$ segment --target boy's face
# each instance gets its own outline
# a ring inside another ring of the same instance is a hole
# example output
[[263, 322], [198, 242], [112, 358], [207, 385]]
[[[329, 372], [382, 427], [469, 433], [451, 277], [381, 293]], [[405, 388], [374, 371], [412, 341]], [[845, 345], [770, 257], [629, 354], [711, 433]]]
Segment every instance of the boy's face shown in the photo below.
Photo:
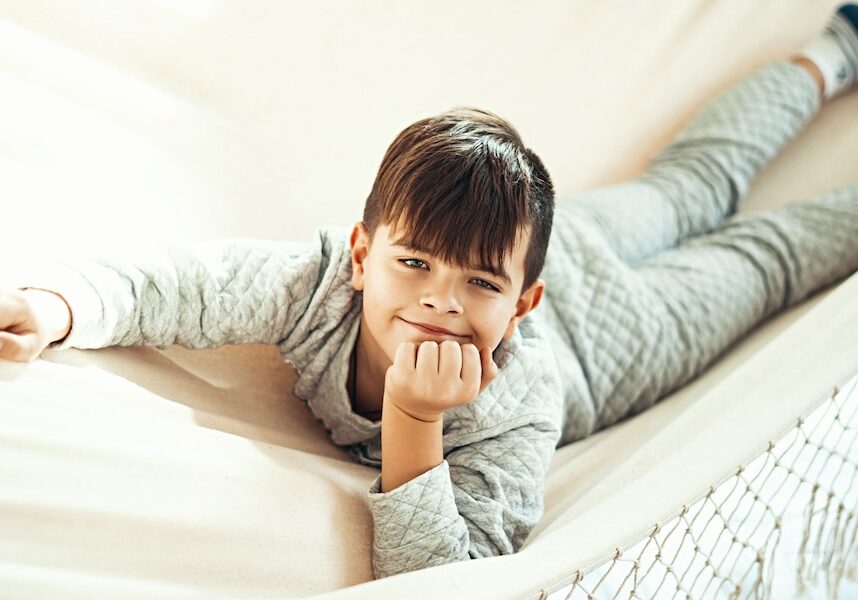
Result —
[[[363, 292], [363, 328], [361, 335], [369, 335], [372, 339], [368, 341], [392, 363], [401, 342], [451, 339], [462, 344], [473, 343], [477, 348], [488, 347], [493, 351], [503, 339], [509, 339], [519, 321], [539, 303], [544, 289], [544, 281], [539, 279], [528, 289], [519, 294], [524, 278], [524, 263], [529, 241], [529, 234], [520, 239], [504, 266], [509, 281], [477, 269], [465, 269], [441, 262], [438, 258], [393, 244], [397, 236], [388, 225], [378, 226], [373, 241], [369, 239], [363, 222], [357, 222], [350, 237], [353, 269], [352, 284], [354, 289]], [[416, 322], [448, 330], [451, 334], [435, 334], [415, 326]]]

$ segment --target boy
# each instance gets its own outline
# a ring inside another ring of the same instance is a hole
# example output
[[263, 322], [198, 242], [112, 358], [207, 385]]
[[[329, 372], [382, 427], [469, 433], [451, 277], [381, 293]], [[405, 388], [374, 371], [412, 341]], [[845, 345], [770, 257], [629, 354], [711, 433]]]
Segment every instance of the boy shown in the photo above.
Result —
[[382, 468], [367, 496], [374, 519], [373, 566], [378, 577], [443, 563], [517, 551], [541, 516], [544, 475], [554, 449], [641, 411], [699, 373], [727, 347], [763, 319], [858, 269], [858, 185], [847, 186], [820, 198], [763, 215], [733, 215], [753, 176], [818, 111], [821, 101], [847, 91], [858, 83], [858, 6], [842, 7], [822, 36], [791, 62], [774, 62], [706, 106], [652, 162], [646, 173], [632, 182], [592, 192], [555, 208], [551, 180], [541, 162], [502, 119], [478, 109], [455, 111], [408, 126], [387, 150], [360, 222], [350, 231], [323, 227], [313, 243], [230, 240], [167, 249], [137, 259], [110, 257], [63, 266], [25, 282], [31, 287], [0, 296], [0, 357], [28, 361], [51, 341], [56, 348], [143, 344], [200, 348], [232, 343], [273, 343], [300, 374], [294, 390], [328, 428], [334, 442], [348, 447], [358, 461]]

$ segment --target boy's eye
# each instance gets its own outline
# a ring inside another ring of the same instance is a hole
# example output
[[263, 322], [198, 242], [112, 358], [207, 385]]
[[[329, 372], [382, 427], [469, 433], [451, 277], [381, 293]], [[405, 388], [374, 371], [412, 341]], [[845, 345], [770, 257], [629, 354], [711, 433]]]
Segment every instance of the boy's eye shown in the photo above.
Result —
[[482, 287], [491, 291], [499, 291], [495, 286], [481, 279], [475, 279], [473, 280], [480, 283], [485, 285], [479, 285], [479, 287]]
[[420, 263], [424, 265], [426, 264], [425, 262], [418, 259], [401, 259], [400, 262], [401, 262], [412, 268], [422, 268], [418, 266], [416, 266], [416, 267], [408, 263], [417, 262], [415, 263]]
[[[426, 262], [419, 259], [407, 258], [409, 259], [399, 259], [400, 262], [413, 269], [421, 269], [424, 267], [418, 265], [426, 266]], [[497, 287], [486, 281], [481, 279], [475, 278], [474, 281], [478, 283], [478, 287], [488, 290], [497, 292], [501, 291]], [[413, 263], [420, 263], [417, 265], [411, 264]]]

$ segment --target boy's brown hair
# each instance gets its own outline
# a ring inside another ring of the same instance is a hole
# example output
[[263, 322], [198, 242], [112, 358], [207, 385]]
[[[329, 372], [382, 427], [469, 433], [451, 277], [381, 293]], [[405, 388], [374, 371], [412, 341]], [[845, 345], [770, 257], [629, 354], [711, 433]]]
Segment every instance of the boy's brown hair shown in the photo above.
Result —
[[371, 241], [379, 225], [390, 225], [399, 236], [395, 242], [438, 257], [461, 268], [488, 266], [493, 273], [500, 273], [507, 255], [511, 254], [518, 235], [531, 231], [530, 244], [526, 254], [524, 282], [519, 294], [535, 282], [542, 270], [552, 227], [554, 210], [554, 190], [549, 174], [538, 156], [524, 145], [517, 131], [501, 117], [485, 110], [464, 107], [415, 122], [400, 133], [387, 150], [364, 208], [363, 221]]

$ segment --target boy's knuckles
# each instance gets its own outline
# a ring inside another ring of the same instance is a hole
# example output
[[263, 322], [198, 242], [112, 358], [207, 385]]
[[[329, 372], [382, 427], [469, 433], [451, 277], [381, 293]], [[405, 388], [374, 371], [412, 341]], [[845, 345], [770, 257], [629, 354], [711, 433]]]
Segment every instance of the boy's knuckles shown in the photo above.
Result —
[[30, 362], [37, 356], [28, 345], [23, 345], [15, 340], [10, 342], [8, 338], [4, 338], [2, 350], [0, 352], [0, 358], [17, 362]]

